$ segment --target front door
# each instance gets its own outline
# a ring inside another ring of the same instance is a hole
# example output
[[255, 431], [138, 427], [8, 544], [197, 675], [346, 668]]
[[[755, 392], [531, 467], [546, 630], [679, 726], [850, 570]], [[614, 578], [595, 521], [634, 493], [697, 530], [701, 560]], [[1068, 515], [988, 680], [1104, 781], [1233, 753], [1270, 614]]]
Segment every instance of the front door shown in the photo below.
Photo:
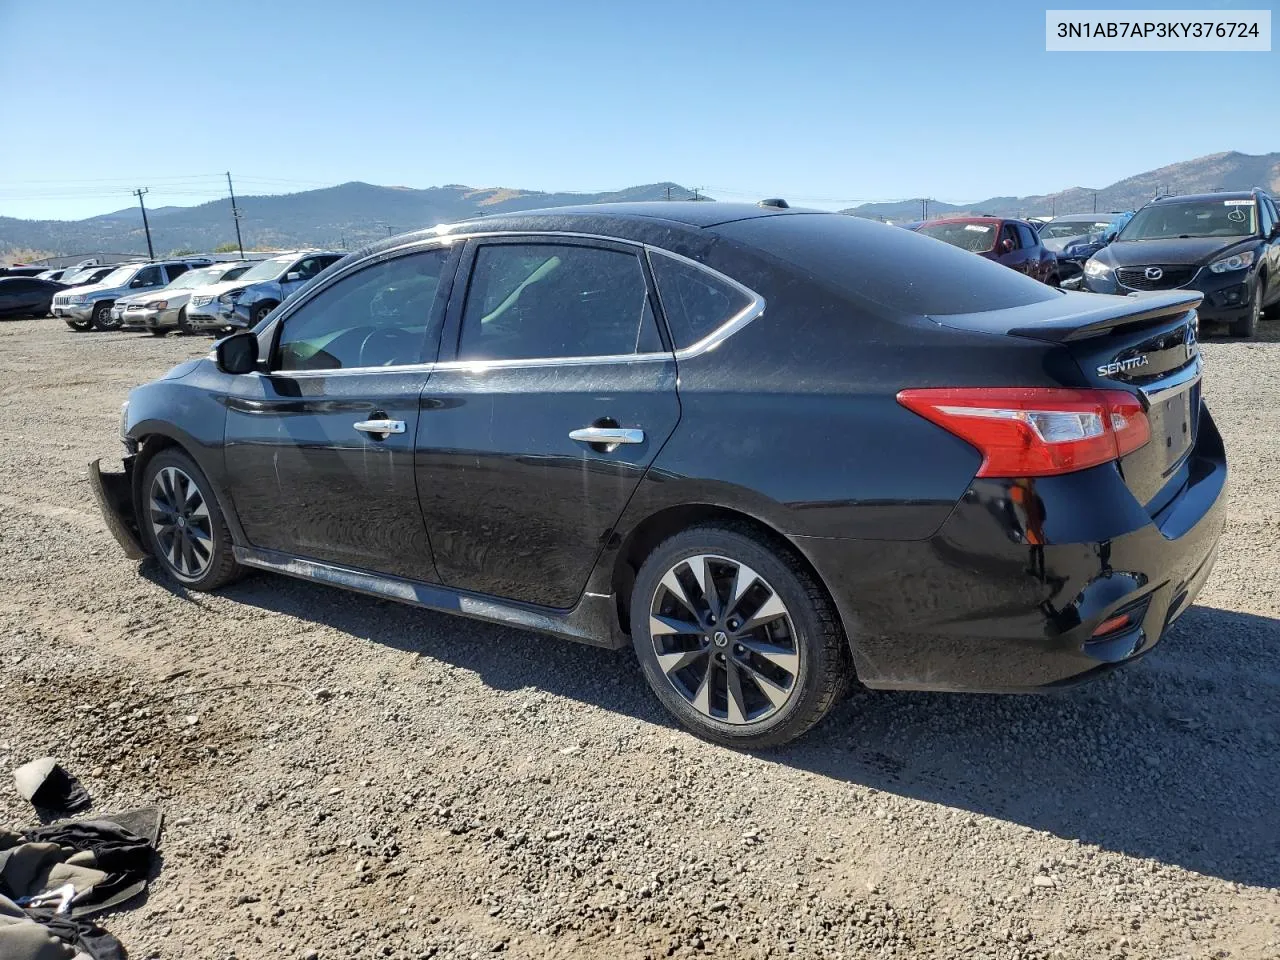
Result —
[[576, 605], [596, 559], [638, 483], [679, 420], [675, 362], [657, 327], [647, 269], [639, 249], [605, 242], [524, 238], [471, 241], [459, 275], [471, 278], [455, 285], [442, 353], [456, 343], [456, 359], [438, 365], [424, 391], [418, 434], [418, 489], [441, 581], [455, 588], [562, 609]]
[[236, 509], [248, 540], [255, 547], [396, 576], [432, 581], [436, 575], [415, 489], [413, 446], [419, 420], [419, 399], [437, 349], [447, 287], [455, 259], [450, 250], [434, 249], [392, 256], [326, 284], [283, 316], [266, 373], [233, 378], [235, 394], [229, 398], [225, 449], [226, 465]]

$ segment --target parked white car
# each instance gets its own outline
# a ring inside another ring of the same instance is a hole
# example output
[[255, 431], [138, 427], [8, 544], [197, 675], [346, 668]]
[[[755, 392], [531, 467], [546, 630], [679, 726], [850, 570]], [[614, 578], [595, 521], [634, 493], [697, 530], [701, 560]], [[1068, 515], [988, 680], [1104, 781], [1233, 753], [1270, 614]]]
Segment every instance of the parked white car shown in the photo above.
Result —
[[187, 305], [191, 297], [205, 288], [238, 278], [254, 264], [250, 261], [220, 263], [188, 271], [161, 289], [128, 296], [117, 301], [112, 314], [119, 313], [122, 329], [144, 329], [159, 337], [163, 337], [171, 330], [178, 329], [185, 333], [193, 333], [186, 320]]

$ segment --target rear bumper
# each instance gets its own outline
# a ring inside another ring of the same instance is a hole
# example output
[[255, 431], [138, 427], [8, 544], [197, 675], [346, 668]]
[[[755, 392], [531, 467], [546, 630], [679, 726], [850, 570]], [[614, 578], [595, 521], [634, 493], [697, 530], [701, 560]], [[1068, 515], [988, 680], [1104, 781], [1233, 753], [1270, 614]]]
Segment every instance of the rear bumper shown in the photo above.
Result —
[[[1173, 481], [1183, 488], [1153, 517], [1129, 493], [1115, 463], [1065, 476], [1032, 480], [976, 480], [939, 531], [927, 540], [896, 542], [796, 538], [831, 590], [845, 622], [860, 680], [868, 687], [986, 692], [1026, 691], [1057, 687], [1085, 679], [1148, 653], [1195, 598], [1212, 570], [1225, 517], [1226, 462], [1221, 440], [1206, 407], [1203, 411], [1197, 448]], [[1130, 613], [1130, 624], [1097, 640], [1093, 635], [1101, 623], [1121, 613]]]
[[88, 477], [91, 490], [100, 509], [107, 527], [130, 559], [139, 560], [147, 555], [141, 545], [137, 526], [132, 491], [131, 460], [125, 460], [125, 471], [103, 473], [98, 459], [88, 463]]

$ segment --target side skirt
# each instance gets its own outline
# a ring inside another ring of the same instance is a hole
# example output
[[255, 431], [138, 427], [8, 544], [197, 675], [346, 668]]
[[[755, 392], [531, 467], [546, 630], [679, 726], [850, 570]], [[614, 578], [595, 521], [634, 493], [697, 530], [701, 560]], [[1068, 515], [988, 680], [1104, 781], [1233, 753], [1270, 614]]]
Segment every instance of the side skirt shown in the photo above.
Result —
[[342, 588], [427, 609], [535, 631], [595, 646], [616, 649], [629, 645], [629, 640], [619, 629], [612, 596], [586, 593], [573, 609], [562, 611], [455, 590], [443, 586], [329, 564], [251, 547], [234, 546], [234, 557], [243, 565]]

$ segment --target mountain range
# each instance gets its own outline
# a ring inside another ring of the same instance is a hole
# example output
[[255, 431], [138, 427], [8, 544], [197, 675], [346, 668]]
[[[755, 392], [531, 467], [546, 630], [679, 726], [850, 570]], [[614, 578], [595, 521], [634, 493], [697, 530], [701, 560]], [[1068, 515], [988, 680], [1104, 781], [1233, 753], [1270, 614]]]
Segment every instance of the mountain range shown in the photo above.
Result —
[[[338, 186], [283, 195], [246, 196], [238, 199], [245, 247], [265, 249], [310, 246], [348, 249], [382, 236], [451, 221], [543, 207], [621, 201], [694, 199], [696, 194], [681, 185], [664, 181], [605, 193], [550, 193], [509, 188], [475, 188], [456, 184], [422, 189], [349, 182]], [[968, 203], [928, 202], [929, 215], [984, 213], [1011, 217], [1135, 209], [1157, 194], [1237, 190], [1259, 186], [1280, 194], [1280, 152], [1256, 156], [1226, 151], [1148, 171], [1100, 188], [1074, 187], [1051, 194], [1020, 197], [1001, 196]], [[0, 217], [0, 250], [29, 250], [68, 255], [95, 253], [146, 253], [146, 242], [138, 210], [132, 207], [78, 221], [30, 220]], [[219, 200], [191, 207], [167, 206], [148, 210], [157, 255], [179, 250], [204, 252], [235, 241], [229, 200]], [[922, 199], [863, 204], [841, 212], [893, 222], [920, 218]]]
[[[1280, 191], [1280, 152], [1261, 155], [1223, 152], [1173, 164], [1132, 176], [1102, 188], [1073, 187], [1051, 194], [1020, 197], [998, 196], [968, 203], [951, 204], [929, 199], [927, 206], [929, 216], [980, 214], [1021, 217], [1134, 210], [1157, 195], [1170, 193], [1185, 194], [1263, 187], [1274, 194]], [[891, 222], [921, 219], [925, 200], [919, 199], [863, 204], [841, 212]]]
[[[313, 246], [336, 249], [351, 248], [380, 237], [452, 221], [544, 207], [624, 201], [689, 200], [695, 193], [675, 183], [654, 183], [606, 193], [549, 193], [506, 188], [475, 188], [458, 184], [420, 189], [349, 182], [337, 186], [289, 194], [237, 197], [244, 248], [272, 249]], [[22, 249], [69, 255], [83, 253], [145, 253], [148, 246], [137, 206], [77, 221], [33, 220], [0, 217], [0, 251]], [[178, 250], [205, 252], [236, 241], [229, 199], [189, 207], [167, 206], [147, 210], [156, 255]]]

